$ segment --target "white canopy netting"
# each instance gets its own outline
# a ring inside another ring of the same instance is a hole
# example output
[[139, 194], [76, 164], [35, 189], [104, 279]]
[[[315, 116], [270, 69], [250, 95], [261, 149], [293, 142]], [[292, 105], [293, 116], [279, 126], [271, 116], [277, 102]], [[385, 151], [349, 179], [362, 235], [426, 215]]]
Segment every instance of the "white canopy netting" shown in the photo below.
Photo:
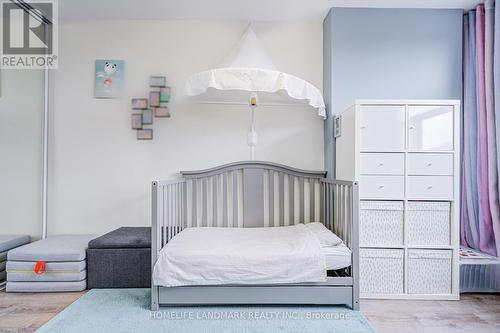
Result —
[[252, 122], [248, 139], [248, 143], [251, 148], [251, 156], [253, 160], [254, 148], [257, 143], [257, 134], [255, 133], [253, 120], [254, 116], [254, 110], [257, 105], [308, 105], [317, 110], [319, 116], [326, 118], [325, 104], [320, 90], [310, 83], [293, 75], [282, 72], [277, 69], [265, 51], [262, 44], [250, 26], [249, 26], [234, 49], [220, 65], [214, 68], [194, 74], [186, 81], [185, 94], [192, 97], [199, 102], [229, 104], [237, 104], [248, 103], [252, 111]]

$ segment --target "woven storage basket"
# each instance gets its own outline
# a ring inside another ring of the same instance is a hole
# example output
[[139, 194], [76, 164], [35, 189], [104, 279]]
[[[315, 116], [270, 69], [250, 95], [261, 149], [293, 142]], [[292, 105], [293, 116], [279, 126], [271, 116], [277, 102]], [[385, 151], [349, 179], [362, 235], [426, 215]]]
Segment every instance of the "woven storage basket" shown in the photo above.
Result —
[[397, 249], [360, 249], [360, 292], [363, 294], [403, 294], [404, 266], [404, 251]]
[[411, 249], [408, 253], [408, 293], [413, 294], [450, 294], [452, 290], [451, 280], [452, 260], [452, 250], [431, 250]]
[[450, 202], [426, 202], [410, 201], [408, 204], [407, 223], [408, 231], [408, 244], [413, 245], [445, 246], [450, 244]]
[[360, 201], [360, 224], [359, 228], [360, 238], [360, 246], [395, 246], [403, 244], [403, 236], [404, 206], [402, 201]]

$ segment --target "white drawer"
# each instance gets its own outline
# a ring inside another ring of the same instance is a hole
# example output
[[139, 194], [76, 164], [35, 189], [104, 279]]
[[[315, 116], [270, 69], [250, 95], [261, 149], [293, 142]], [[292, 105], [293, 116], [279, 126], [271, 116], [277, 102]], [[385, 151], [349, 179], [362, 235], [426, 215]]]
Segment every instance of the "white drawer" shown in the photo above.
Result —
[[410, 153], [408, 156], [408, 175], [453, 175], [453, 154], [430, 154]]
[[360, 168], [361, 174], [374, 174], [397, 175], [404, 175], [404, 154], [400, 153], [361, 153], [360, 162]]
[[403, 198], [404, 196], [404, 176], [360, 176], [360, 198], [392, 199]]
[[409, 176], [408, 179], [407, 192], [407, 196], [411, 199], [453, 199], [453, 176]]
[[364, 105], [359, 108], [360, 112], [360, 146], [361, 150], [376, 151], [386, 151], [403, 150], [405, 147], [405, 125], [406, 119], [405, 106], [401, 105]]

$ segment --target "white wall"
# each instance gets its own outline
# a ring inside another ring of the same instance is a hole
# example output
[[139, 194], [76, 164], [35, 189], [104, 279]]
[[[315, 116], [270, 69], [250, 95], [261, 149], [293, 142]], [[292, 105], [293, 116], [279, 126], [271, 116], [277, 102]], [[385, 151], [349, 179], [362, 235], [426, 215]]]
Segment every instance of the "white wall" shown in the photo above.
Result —
[[11, 70], [1, 70], [0, 99], [0, 234], [8, 233], [15, 234], [30, 234], [35, 236], [41, 234], [41, 192], [42, 140], [43, 92], [43, 72], [39, 70]]
[[[120, 226], [150, 226], [150, 184], [152, 180], [176, 177], [179, 170], [199, 169], [248, 158], [249, 153], [246, 141], [249, 113], [246, 107], [203, 105], [173, 108], [171, 119], [155, 119], [153, 141], [136, 141], [135, 132], [130, 129], [130, 99], [134, 97], [146, 97], [148, 92], [148, 79], [150, 75], [165, 75], [175, 94], [180, 94], [185, 80], [190, 74], [207, 69], [219, 63], [238, 40], [247, 25], [242, 22], [157, 21], [63, 22], [60, 27], [59, 69], [54, 71], [54, 94], [52, 118], [49, 207], [49, 234], [64, 233], [104, 233]], [[304, 107], [278, 107], [258, 110], [256, 123], [260, 141], [256, 153], [256, 159], [273, 161], [307, 169], [323, 169], [323, 121], [314, 110]], [[308, 23], [258, 23], [254, 27], [277, 67], [310, 81], [321, 89], [322, 73], [322, 22]], [[94, 59], [122, 59], [126, 61], [126, 87], [123, 99], [93, 99]]]

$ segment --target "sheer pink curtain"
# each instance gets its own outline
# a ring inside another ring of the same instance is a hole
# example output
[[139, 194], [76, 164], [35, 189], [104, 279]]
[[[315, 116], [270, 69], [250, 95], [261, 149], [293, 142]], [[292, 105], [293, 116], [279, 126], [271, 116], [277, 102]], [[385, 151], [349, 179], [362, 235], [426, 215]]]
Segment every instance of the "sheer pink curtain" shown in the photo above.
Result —
[[462, 194], [461, 236], [462, 244], [493, 255], [500, 255], [500, 205], [499, 196], [500, 186], [499, 182], [500, 166], [500, 32], [500, 6], [495, 6], [493, 0], [488, 0], [483, 4], [479, 5], [464, 17], [464, 92], [463, 137]]

